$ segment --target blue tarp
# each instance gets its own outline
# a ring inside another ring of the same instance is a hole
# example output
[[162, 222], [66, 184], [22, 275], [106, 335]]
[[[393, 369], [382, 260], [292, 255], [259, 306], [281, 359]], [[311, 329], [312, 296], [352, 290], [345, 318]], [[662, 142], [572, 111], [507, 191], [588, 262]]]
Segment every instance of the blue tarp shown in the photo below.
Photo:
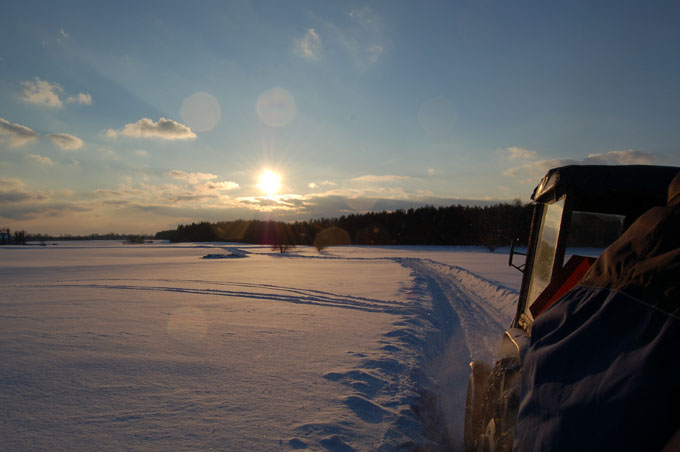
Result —
[[620, 291], [603, 288], [577, 286], [538, 318], [533, 325], [531, 344], [524, 363], [520, 405], [517, 421], [514, 450], [520, 451], [650, 451], [663, 449], [680, 426], [680, 318]]

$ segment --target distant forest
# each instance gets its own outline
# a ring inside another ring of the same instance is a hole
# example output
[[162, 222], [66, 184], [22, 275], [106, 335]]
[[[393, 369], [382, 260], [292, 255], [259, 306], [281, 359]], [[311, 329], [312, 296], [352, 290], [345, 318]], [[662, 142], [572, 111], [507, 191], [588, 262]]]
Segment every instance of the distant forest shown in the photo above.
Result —
[[75, 235], [65, 234], [56, 236], [45, 234], [26, 234], [26, 241], [33, 241], [44, 242], [49, 241], [73, 241], [110, 240], [120, 240], [129, 243], [145, 243], [146, 240], [151, 238], [151, 236], [140, 234], [123, 234], [110, 232], [103, 234], [95, 233], [87, 235]]
[[319, 250], [327, 246], [348, 244], [359, 245], [445, 245], [466, 246], [483, 245], [492, 250], [500, 246], [509, 245], [512, 240], [518, 239], [521, 244], [527, 244], [533, 208], [533, 204], [523, 204], [518, 200], [511, 204], [500, 204], [482, 207], [476, 206], [423, 207], [415, 209], [349, 215], [331, 219], [327, 218], [291, 223], [256, 220], [240, 220], [211, 223], [205, 222], [180, 225], [175, 229], [158, 232], [154, 238], [174, 242], [210, 242], [219, 241], [275, 245], [315, 245]]

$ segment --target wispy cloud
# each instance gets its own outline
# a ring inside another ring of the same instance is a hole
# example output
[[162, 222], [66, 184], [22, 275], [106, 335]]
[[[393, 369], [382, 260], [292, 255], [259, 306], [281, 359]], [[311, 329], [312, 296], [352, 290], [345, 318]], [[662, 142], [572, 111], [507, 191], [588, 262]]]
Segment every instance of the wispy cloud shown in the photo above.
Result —
[[48, 137], [56, 146], [63, 150], [75, 150], [80, 149], [83, 145], [83, 141], [79, 138], [75, 136], [69, 134], [63, 133], [58, 133], [56, 134], [49, 134]]
[[535, 183], [548, 169], [569, 165], [600, 165], [653, 164], [662, 159], [660, 155], [650, 152], [628, 149], [630, 150], [615, 150], [602, 153], [592, 153], [582, 160], [572, 159], [552, 159], [531, 161], [519, 166], [506, 169], [503, 174], [509, 177], [518, 178], [527, 183]]
[[8, 203], [18, 203], [32, 201], [42, 201], [48, 199], [45, 195], [33, 193], [28, 190], [24, 182], [17, 178], [0, 178], [0, 201]]
[[159, 121], [155, 122], [148, 118], [143, 118], [134, 123], [126, 124], [121, 130], [109, 129], [104, 133], [110, 137], [116, 137], [120, 135], [137, 138], [154, 138], [166, 140], [179, 140], [192, 139], [196, 138], [196, 134], [187, 126], [173, 120], [161, 117]]
[[80, 93], [76, 96], [71, 96], [67, 97], [66, 101], [70, 103], [75, 103], [83, 105], [91, 105], [92, 103], [92, 97], [90, 94], [86, 93]]
[[384, 52], [384, 48], [382, 45], [374, 44], [369, 46], [366, 50], [368, 60], [372, 63], [376, 63]]
[[236, 190], [240, 188], [240, 186], [238, 183], [231, 181], [212, 181], [204, 184], [205, 187], [211, 190], [215, 190], [226, 191]]
[[627, 150], [615, 150], [600, 154], [595, 153], [589, 154], [585, 161], [588, 164], [652, 164], [655, 160], [655, 155], [649, 152], [634, 150], [631, 149]]
[[[64, 89], [60, 84], [43, 80], [36, 76], [33, 81], [27, 81], [21, 82], [24, 88], [21, 97], [23, 101], [36, 105], [46, 107], [59, 109], [63, 107], [63, 101], [60, 96], [64, 93]], [[66, 97], [66, 102], [71, 103], [75, 103], [83, 105], [92, 105], [92, 96], [87, 93], [78, 93], [77, 95]]]
[[334, 186], [338, 185], [334, 182], [329, 180], [324, 180], [326, 181], [318, 182], [310, 182], [308, 185], [309, 188], [314, 189], [318, 188], [322, 186]]
[[522, 147], [513, 146], [506, 148], [507, 155], [508, 159], [512, 160], [519, 159], [531, 159], [536, 158], [536, 151], [530, 150]]
[[367, 28], [373, 27], [378, 22], [376, 16], [371, 8], [367, 6], [362, 7], [353, 9], [349, 12], [348, 16], [362, 25]]
[[350, 179], [355, 182], [379, 183], [399, 181], [408, 180], [412, 178], [410, 176], [388, 175], [376, 175], [370, 174]]
[[9, 140], [9, 146], [13, 148], [20, 147], [39, 139], [40, 135], [38, 133], [27, 127], [16, 123], [11, 123], [3, 118], [0, 117], [0, 137]]
[[177, 179], [184, 180], [190, 183], [195, 184], [209, 180], [216, 179], [218, 176], [210, 173], [194, 172], [189, 173], [184, 171], [177, 170], [169, 171], [169, 175]]
[[190, 184], [193, 192], [200, 195], [213, 191], [232, 191], [240, 188], [238, 183], [231, 181], [215, 181], [218, 177], [217, 175], [209, 173], [195, 172], [187, 172], [178, 170], [174, 170], [167, 173], [176, 179], [183, 180]]
[[57, 83], [53, 83], [43, 80], [36, 76], [34, 81], [24, 81], [22, 84], [24, 88], [22, 99], [26, 102], [42, 106], [54, 108], [62, 108], [63, 103], [59, 96], [59, 93], [63, 92], [63, 87]]
[[385, 53], [386, 39], [386, 27], [381, 17], [372, 10], [372, 8], [366, 6], [353, 9], [349, 12], [348, 16], [355, 26], [350, 35], [359, 39], [355, 40], [346, 35], [343, 40], [346, 48], [353, 56], [359, 65], [374, 64], [378, 62], [381, 56]]
[[57, 36], [57, 42], [62, 45], [71, 37], [63, 28], [60, 28], [59, 31], [59, 36]]
[[314, 28], [310, 28], [305, 32], [304, 37], [294, 40], [294, 52], [300, 57], [311, 60], [319, 60], [322, 50], [322, 45], [320, 37]]
[[43, 156], [35, 154], [28, 154], [27, 158], [43, 166], [50, 166], [54, 165], [54, 162], [48, 157]]

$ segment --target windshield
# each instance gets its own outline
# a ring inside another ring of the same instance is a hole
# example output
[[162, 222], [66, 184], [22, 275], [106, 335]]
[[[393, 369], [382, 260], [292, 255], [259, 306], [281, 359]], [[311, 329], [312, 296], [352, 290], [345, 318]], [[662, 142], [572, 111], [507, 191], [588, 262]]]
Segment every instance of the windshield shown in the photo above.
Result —
[[[623, 231], [624, 221], [625, 217], [621, 215], [607, 214], [592, 212], [575, 211], [572, 212], [567, 243], [567, 248], [594, 248], [600, 250], [604, 249], [617, 239]], [[580, 252], [577, 254], [588, 254]]]
[[550, 281], [555, 258], [555, 254], [564, 204], [563, 199], [553, 204], [546, 205], [543, 211], [536, 247], [535, 259], [533, 265], [525, 312], [526, 315], [533, 320], [533, 317], [528, 309], [534, 301], [547, 285]]

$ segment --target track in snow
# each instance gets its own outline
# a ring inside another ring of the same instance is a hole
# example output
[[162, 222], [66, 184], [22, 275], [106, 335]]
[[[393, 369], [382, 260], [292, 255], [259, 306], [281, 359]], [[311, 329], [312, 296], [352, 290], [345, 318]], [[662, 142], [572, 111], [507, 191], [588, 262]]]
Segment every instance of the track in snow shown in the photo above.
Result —
[[[428, 418], [446, 424], [447, 436], [436, 440], [446, 442], [445, 447], [462, 450], [465, 397], [469, 371], [468, 362], [477, 359], [493, 361], [501, 335], [510, 323], [513, 308], [518, 293], [459, 267], [450, 266], [426, 259], [408, 258], [397, 258], [397, 262], [410, 269], [416, 286], [414, 292], [431, 299], [430, 309], [423, 310], [420, 317], [434, 327], [426, 331], [422, 346], [425, 353], [424, 372], [430, 377], [432, 388], [422, 388], [434, 396], [438, 413], [420, 414], [424, 421]], [[402, 329], [404, 335], [411, 334], [411, 329]]]
[[[172, 292], [216, 296], [221, 296], [263, 300], [360, 310], [370, 312], [381, 312], [393, 314], [407, 314], [410, 310], [407, 304], [398, 301], [374, 299], [334, 293], [323, 291], [264, 284], [194, 280], [146, 279], [133, 279], [129, 278], [124, 280], [120, 279], [100, 279], [72, 280], [43, 284], [32, 284], [33, 287], [55, 287], [93, 289], [118, 290]], [[205, 288], [206, 285], [217, 286], [221, 288]], [[187, 284], [195, 285], [204, 287], [187, 287]], [[123, 282], [136, 282], [136, 284], [127, 284]], [[245, 290], [236, 290], [232, 288], [242, 288]], [[156, 285], [162, 283], [167, 285]]]

